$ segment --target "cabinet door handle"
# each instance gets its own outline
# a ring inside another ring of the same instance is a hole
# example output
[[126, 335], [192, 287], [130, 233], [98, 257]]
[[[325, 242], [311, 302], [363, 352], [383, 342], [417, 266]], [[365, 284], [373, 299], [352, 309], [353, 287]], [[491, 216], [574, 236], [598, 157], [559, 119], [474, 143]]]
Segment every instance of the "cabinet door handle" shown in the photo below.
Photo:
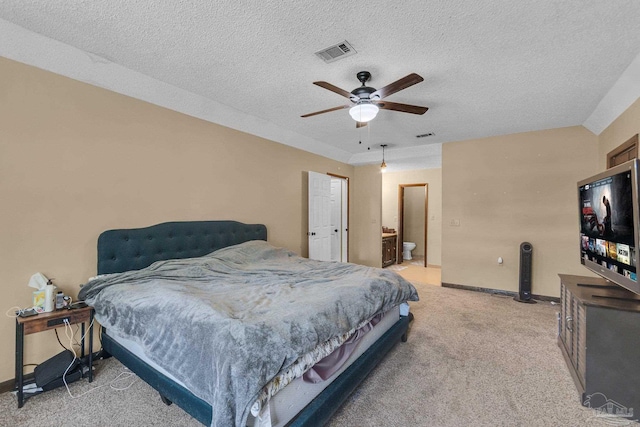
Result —
[[571, 332], [573, 332], [572, 321], [573, 323], [573, 317], [571, 316], [566, 316], [566, 328]]

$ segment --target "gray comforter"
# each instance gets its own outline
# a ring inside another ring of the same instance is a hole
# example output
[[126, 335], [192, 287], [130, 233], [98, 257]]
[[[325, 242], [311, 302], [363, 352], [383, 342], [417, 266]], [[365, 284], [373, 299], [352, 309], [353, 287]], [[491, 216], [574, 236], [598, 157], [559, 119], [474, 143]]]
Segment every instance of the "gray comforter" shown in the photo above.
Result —
[[212, 426], [245, 426], [251, 406], [256, 400], [262, 387], [301, 356], [332, 337], [348, 332], [376, 314], [407, 300], [418, 301], [417, 292], [411, 284], [393, 272], [352, 264], [315, 261], [300, 257], [287, 250], [273, 247], [262, 241], [252, 241], [218, 250], [204, 257], [158, 262], [142, 270], [104, 276], [93, 280], [82, 287], [79, 297], [95, 307], [96, 319], [109, 330], [138, 341], [147, 356], [185, 384], [194, 394], [211, 404], [213, 411]]

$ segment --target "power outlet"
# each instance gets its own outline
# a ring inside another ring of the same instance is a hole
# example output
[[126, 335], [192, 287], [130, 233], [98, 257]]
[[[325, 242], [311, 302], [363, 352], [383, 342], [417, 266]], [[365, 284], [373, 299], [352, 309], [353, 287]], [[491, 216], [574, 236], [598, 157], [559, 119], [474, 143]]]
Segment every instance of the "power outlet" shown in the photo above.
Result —
[[450, 226], [459, 227], [460, 225], [460, 220], [458, 219], [451, 219], [450, 224]]
[[54, 319], [47, 321], [47, 327], [55, 326], [56, 325], [60, 325], [65, 323], [65, 319], [68, 322], [70, 322], [70, 317], [64, 317], [62, 318]]

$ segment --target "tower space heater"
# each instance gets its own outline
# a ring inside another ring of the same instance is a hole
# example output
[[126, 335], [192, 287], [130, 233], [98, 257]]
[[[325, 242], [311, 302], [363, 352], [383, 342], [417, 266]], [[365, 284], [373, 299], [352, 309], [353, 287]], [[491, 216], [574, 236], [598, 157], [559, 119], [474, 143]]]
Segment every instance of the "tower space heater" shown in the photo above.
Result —
[[519, 291], [518, 295], [514, 297], [514, 300], [524, 303], [537, 303], [531, 297], [532, 279], [531, 281], [532, 271], [532, 254], [533, 248], [531, 243], [527, 242], [523, 242], [520, 246], [520, 259], [519, 282]]

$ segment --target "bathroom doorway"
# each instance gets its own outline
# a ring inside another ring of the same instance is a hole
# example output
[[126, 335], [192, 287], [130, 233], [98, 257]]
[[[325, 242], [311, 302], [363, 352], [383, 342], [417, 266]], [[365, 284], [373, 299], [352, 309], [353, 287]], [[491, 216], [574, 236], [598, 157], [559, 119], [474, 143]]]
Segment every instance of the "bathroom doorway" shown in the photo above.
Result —
[[[424, 253], [424, 268], [428, 265], [427, 241], [428, 237], [428, 183], [417, 183], [415, 184], [400, 184], [398, 190], [398, 235], [397, 264], [403, 263], [403, 243], [405, 240], [405, 235], [411, 235], [416, 236], [416, 251]], [[419, 225], [423, 227], [423, 235], [417, 234], [416, 229]], [[424, 201], [424, 210], [422, 215], [422, 201]], [[416, 199], [415, 194], [420, 194]], [[411, 194], [411, 198], [407, 197]]]

